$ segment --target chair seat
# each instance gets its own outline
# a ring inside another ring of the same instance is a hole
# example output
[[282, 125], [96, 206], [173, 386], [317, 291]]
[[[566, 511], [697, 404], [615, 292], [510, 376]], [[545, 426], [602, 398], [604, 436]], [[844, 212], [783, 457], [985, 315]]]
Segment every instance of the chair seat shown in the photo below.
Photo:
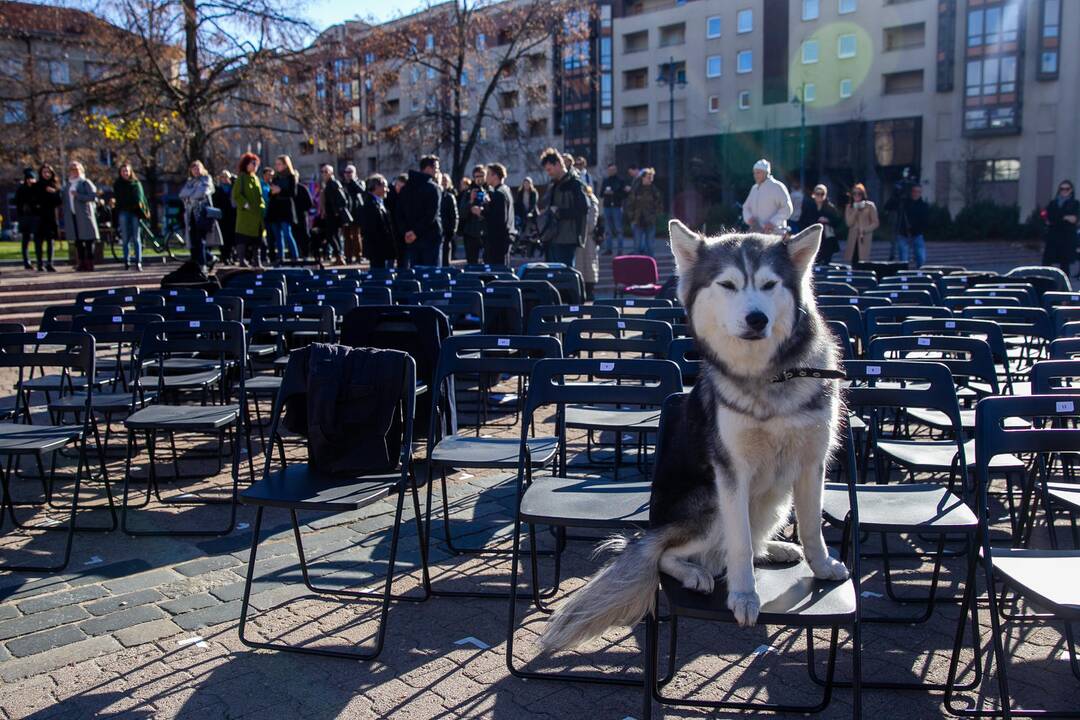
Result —
[[[877, 441], [876, 448], [896, 462], [906, 467], [927, 472], [948, 472], [956, 455], [956, 444], [950, 441]], [[1019, 472], [1025, 469], [1024, 463], [1014, 456], [1002, 454], [994, 457], [990, 462], [990, 470], [1000, 472]], [[975, 440], [970, 440], [964, 444], [965, 456], [969, 469], [974, 468], [976, 464], [975, 449]]]
[[276, 344], [251, 344], [248, 348], [248, 355], [254, 357], [267, 357], [276, 354], [278, 347]]
[[276, 394], [282, 383], [282, 377], [270, 375], [259, 375], [245, 380], [245, 391], [254, 394]]
[[648, 526], [651, 483], [647, 481], [630, 482], [614, 481], [597, 474], [584, 474], [566, 478], [550, 476], [535, 476], [523, 495], [520, 506], [522, 519], [527, 522], [575, 527], [617, 528], [643, 528]]
[[[208, 371], [219, 369], [220, 365], [220, 360], [213, 358], [183, 357], [171, 357], [163, 360], [160, 364], [167, 373], [187, 373]], [[150, 367], [151, 372], [160, 365], [155, 362]]]
[[662, 289], [661, 285], [654, 283], [627, 285], [622, 287], [621, 291], [628, 294], [645, 297], [655, 297]]
[[1080, 510], [1080, 484], [1070, 483], [1051, 482], [1047, 484], [1047, 491], [1053, 501], [1064, 504], [1074, 510]]
[[[456, 467], [479, 468], [518, 468], [520, 441], [516, 438], [471, 437], [466, 435], [451, 435], [440, 440], [432, 452], [431, 461], [438, 464]], [[557, 452], [558, 442], [556, 437], [528, 438], [527, 445], [531, 466], [540, 467], [549, 463]]]
[[163, 387], [172, 390], [199, 388], [203, 388], [219, 381], [222, 376], [219, 369], [205, 371], [161, 376], [159, 385], [159, 376], [143, 376], [139, 378], [140, 387], [151, 388]]
[[[132, 406], [133, 393], [129, 391], [118, 390], [114, 391], [94, 393], [91, 399], [91, 406], [93, 410], [102, 412], [125, 411]], [[50, 402], [48, 406], [50, 411], [57, 412], [75, 412], [83, 410], [85, 406], [86, 397], [85, 393], [76, 393]], [[142, 398], [136, 397], [136, 407], [143, 407], [157, 396], [155, 392], [144, 392]]]
[[[921, 408], [909, 408], [904, 411], [907, 415], [921, 423], [936, 429], [947, 430], [952, 429], [952, 424], [945, 413], [936, 410]], [[960, 411], [961, 426], [965, 430], [973, 431], [975, 427], [975, 409], [965, 409]], [[1006, 418], [1003, 425], [1009, 429], [1025, 429], [1030, 427], [1030, 422], [1020, 418]]]
[[243, 504], [329, 512], [339, 512], [358, 509], [370, 505], [391, 495], [402, 482], [401, 471], [360, 477], [340, 477], [321, 472], [306, 463], [294, 463], [280, 470], [267, 474], [240, 494], [240, 499]]
[[[829, 581], [816, 579], [806, 562], [777, 565], [766, 565], [755, 568], [755, 587], [762, 604], [757, 619], [758, 624], [798, 625], [803, 626], [830, 625], [854, 620], [856, 609], [854, 586], [851, 580]], [[662, 573], [660, 581], [672, 613], [679, 616], [718, 621], [735, 622], [733, 614], [726, 606], [727, 588], [724, 579], [717, 579], [712, 593], [706, 594], [686, 589], [675, 579]]]
[[659, 427], [660, 409], [641, 409], [588, 406], [567, 406], [564, 414], [567, 428], [651, 432], [657, 432]]
[[[73, 375], [66, 378], [60, 374], [49, 374], [22, 381], [20, 387], [25, 390], [44, 392], [50, 391], [57, 392], [62, 390], [75, 389], [86, 390], [87, 382], [86, 377]], [[98, 377], [94, 383], [94, 387], [98, 388], [111, 377]]]
[[273, 366], [275, 370], [279, 370], [284, 371], [288, 364], [289, 358], [290, 356], [286, 355], [281, 357], [276, 358], [273, 362]]
[[1058, 615], [1069, 616], [1074, 620], [1080, 619], [1080, 583], [1076, 582], [1080, 574], [1080, 550], [1037, 550], [1013, 548], [993, 548], [992, 553], [992, 563], [996, 571], [1010, 583], [1010, 587]]
[[456, 337], [463, 336], [472, 336], [481, 334], [483, 330], [482, 328], [456, 328], [452, 330], [452, 336]]
[[[977, 517], [963, 501], [943, 487], [935, 484], [901, 484], [897, 485], [858, 485], [856, 490], [858, 503], [860, 529], [871, 531], [927, 530], [950, 531], [974, 530], [978, 525]], [[838, 525], [843, 523], [850, 509], [847, 485], [839, 483], [827, 483], [823, 496], [823, 513], [830, 523]]]
[[71, 440], [79, 439], [82, 434], [81, 425], [77, 426], [27, 425], [23, 424], [4, 423], [0, 425], [0, 454], [44, 453], [62, 448]]
[[125, 419], [125, 426], [132, 430], [149, 429], [190, 430], [194, 431], [205, 430], [218, 430], [235, 422], [239, 416], [240, 408], [236, 405], [210, 405], [206, 406], [172, 405], [156, 404], [137, 411]]

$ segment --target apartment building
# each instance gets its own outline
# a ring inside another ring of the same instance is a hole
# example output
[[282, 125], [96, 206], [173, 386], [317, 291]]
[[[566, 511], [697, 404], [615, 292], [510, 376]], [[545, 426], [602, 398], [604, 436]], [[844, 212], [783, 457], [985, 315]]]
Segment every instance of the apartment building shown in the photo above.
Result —
[[955, 211], [981, 198], [1020, 205], [1022, 217], [1051, 198], [1058, 179], [1080, 175], [1080, 86], [1074, 78], [1080, 67], [1080, 3], [1057, 0], [617, 0], [600, 6], [600, 38], [608, 37], [611, 51], [607, 95], [600, 93], [600, 161], [656, 166], [662, 188], [668, 170], [669, 132], [675, 132], [676, 211], [695, 222], [704, 222], [707, 207], [733, 206], [749, 188], [752, 161], [763, 156], [772, 159], [775, 174], [789, 181], [825, 182], [834, 195], [861, 181], [880, 202], [887, 200], [906, 170], [922, 179], [928, 198]]
[[[464, 72], [452, 78], [422, 59], [439, 55], [440, 35], [432, 18], [451, 11], [444, 5], [439, 5], [375, 28], [361, 22], [349, 22], [327, 29], [313, 45], [310, 52], [319, 57], [312, 80], [317, 109], [329, 119], [321, 133], [317, 124], [295, 139], [277, 138], [270, 141], [276, 148], [283, 143], [294, 144], [291, 152], [303, 177], [313, 177], [319, 164], [355, 164], [362, 176], [373, 172], [396, 173], [415, 166], [419, 154], [433, 152], [440, 155], [447, 172], [453, 143], [453, 82], [461, 85], [462, 142], [467, 142], [479, 105], [479, 99], [495, 75], [499, 75], [468, 164], [502, 162], [508, 166], [510, 183], [517, 184], [526, 174], [541, 182], [538, 155], [545, 147], [553, 146], [597, 160], [597, 95], [594, 75], [596, 66], [593, 15], [588, 8], [569, 8], [563, 19], [564, 33], [556, 33], [515, 56], [509, 66], [500, 70], [499, 62], [514, 37], [515, 27], [497, 24], [488, 31], [471, 31]], [[416, 60], [384, 40], [398, 27], [415, 27]], [[485, 13], [512, 11], [514, 0], [484, 8]]]

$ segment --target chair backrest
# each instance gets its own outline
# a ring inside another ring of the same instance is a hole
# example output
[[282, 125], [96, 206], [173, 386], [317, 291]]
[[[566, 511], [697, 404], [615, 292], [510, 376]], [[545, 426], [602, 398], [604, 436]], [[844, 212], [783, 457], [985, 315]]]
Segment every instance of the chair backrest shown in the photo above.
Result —
[[959, 405], [956, 394], [952, 374], [946, 365], [934, 361], [882, 360], [851, 360], [843, 363], [850, 385], [844, 389], [845, 402], [848, 408], [857, 412], [864, 411], [876, 412], [881, 409], [898, 409], [919, 408], [938, 411], [945, 414], [952, 426], [953, 440], [957, 442], [960, 459], [960, 467], [964, 467], [963, 431]]
[[842, 359], [847, 360], [856, 359], [856, 349], [846, 324], [840, 321], [834, 320], [829, 320], [826, 324], [836, 337], [842, 352]]
[[391, 279], [387, 279], [376, 281], [366, 281], [360, 284], [360, 288], [379, 287], [389, 289], [395, 298], [399, 295], [404, 294], [416, 293], [422, 291], [420, 280], [401, 278], [399, 271], [398, 277]]
[[998, 305], [994, 306], [968, 307], [961, 312], [962, 316], [977, 319], [989, 319], [998, 323], [1006, 335], [1016, 335], [1043, 340], [1048, 342], [1054, 339], [1054, 327], [1046, 310], [1040, 307], [1015, 307]]
[[1080, 360], [1068, 359], [1035, 362], [1030, 371], [1031, 393], [1037, 395], [1060, 393], [1080, 394]]
[[[1049, 348], [1049, 356], [1051, 360], [1070, 360], [1080, 356], [1080, 337], [1069, 337], [1057, 339], [1051, 342]], [[1080, 322], [1075, 324], [1080, 326]]]
[[75, 317], [86, 314], [100, 314], [119, 315], [123, 313], [123, 308], [119, 306], [85, 305], [48, 306], [44, 309], [39, 326], [39, 331], [50, 332], [61, 332], [70, 331]]
[[307, 291], [330, 290], [352, 290], [361, 286], [361, 281], [356, 279], [339, 277], [331, 275], [317, 278], [312, 277], [304, 280], [300, 285], [302, 289]]
[[813, 284], [814, 291], [818, 296], [822, 295], [844, 297], [855, 297], [860, 294], [858, 289], [848, 283], [837, 281], [815, 281]]
[[197, 302], [189, 304], [182, 303], [166, 305], [158, 310], [165, 320], [170, 321], [203, 320], [207, 321], [216, 320], [224, 320], [224, 309], [216, 303]]
[[1034, 304], [1038, 304], [1034, 297], [1034, 292], [1029, 288], [1020, 288], [1002, 287], [986, 285], [965, 289], [961, 295], [985, 298], [1010, 298], [1016, 300], [1020, 306], [1029, 306]]
[[[84, 431], [89, 427], [94, 389], [89, 379], [96, 377], [96, 343], [93, 336], [84, 332], [56, 331], [0, 333], [0, 368], [18, 369], [18, 377], [14, 385], [18, 389], [37, 370], [58, 370], [60, 374], [59, 391], [61, 395], [74, 394], [78, 389], [86, 393], [82, 423]], [[29, 392], [16, 392], [14, 411], [16, 419], [31, 425]], [[81, 388], [74, 385], [72, 373], [80, 370], [83, 378], [87, 380]]]
[[[873, 360], [895, 359], [922, 362], [933, 362], [947, 366], [955, 379], [966, 378], [976, 379], [990, 385], [994, 394], [998, 394], [999, 386], [991, 350], [987, 342], [979, 338], [956, 336], [938, 336], [921, 335], [917, 336], [900, 336], [877, 338], [871, 341], [867, 357]], [[912, 357], [910, 353], [933, 354], [926, 358]]]
[[564, 332], [564, 352], [567, 357], [591, 355], [595, 353], [614, 353], [621, 357], [625, 352], [661, 358], [665, 356], [673, 338], [671, 326], [667, 322], [633, 318], [596, 318], [572, 320]]
[[875, 289], [878, 285], [877, 279], [871, 275], [856, 275], [834, 274], [830, 273], [823, 276], [819, 279], [826, 282], [840, 282], [854, 288], [860, 292], [867, 290]]
[[952, 316], [951, 311], [946, 308], [934, 306], [892, 305], [893, 306], [866, 309], [864, 316], [866, 337], [871, 341], [879, 336], [899, 333], [903, 321], [914, 318], [947, 318]]
[[250, 333], [252, 339], [265, 335], [269, 335], [275, 338], [281, 351], [290, 346], [289, 341], [295, 333], [301, 332], [314, 333], [313, 342], [328, 342], [333, 339], [335, 331], [336, 312], [332, 305], [291, 305], [261, 307], [254, 309], [251, 320]]
[[681, 373], [683, 385], [688, 386], [696, 382], [701, 370], [702, 361], [699, 355], [695, 339], [691, 337], [679, 337], [673, 339], [668, 350], [667, 357], [678, 365]]
[[115, 302], [107, 302], [107, 304], [117, 305], [134, 303], [136, 298], [140, 292], [140, 288], [133, 286], [124, 286], [126, 287], [95, 289], [81, 291], [76, 295], [75, 304], [79, 305], [91, 303], [100, 298], [104, 298], [108, 301], [115, 300]]
[[617, 288], [633, 285], [644, 285], [657, 283], [659, 279], [658, 267], [655, 259], [649, 256], [641, 255], [626, 255], [613, 257], [612, 264], [613, 281]]
[[523, 303], [521, 290], [511, 286], [495, 286], [489, 285], [483, 288], [485, 315], [485, 323], [484, 332], [488, 334], [506, 334], [517, 335], [524, 334], [525, 328]]
[[338, 316], [342, 317], [345, 313], [359, 305], [358, 297], [354, 291], [330, 289], [332, 290], [304, 291], [290, 295], [290, 305], [326, 305], [333, 308]]
[[992, 321], [963, 318], [948, 318], [944, 319], [909, 319], [902, 323], [899, 334], [908, 336], [917, 335], [927, 335], [980, 337], [986, 341], [990, 348], [995, 363], [1007, 366], [1007, 349], [1001, 327]]
[[652, 308], [673, 307], [673, 303], [669, 300], [658, 298], [628, 297], [621, 298], [610, 298], [598, 299], [594, 301], [594, 305], [608, 306], [618, 308], [623, 312], [629, 311], [633, 311], [638, 309], [645, 310]]
[[[148, 363], [157, 364], [158, 392], [163, 391], [165, 374], [164, 362], [171, 356], [197, 354], [210, 358], [217, 358], [223, 379], [227, 374], [231, 363], [242, 366], [246, 359], [246, 333], [242, 323], [234, 321], [211, 320], [166, 321], [147, 324], [140, 342], [136, 370], [141, 373], [144, 365]], [[221, 382], [221, 401], [227, 402], [234, 387], [231, 383]], [[239, 373], [239, 381], [236, 387], [239, 397], [243, 397], [245, 382], [244, 373]], [[140, 391], [135, 385], [135, 393]]]
[[524, 313], [523, 317], [527, 317], [533, 307], [540, 305], [559, 305], [564, 303], [559, 290], [547, 280], [533, 280], [498, 280], [492, 281], [484, 288], [503, 286], [516, 287], [521, 293]]
[[433, 278], [429, 280], [422, 280], [422, 284], [425, 291], [442, 290], [473, 290], [482, 291], [485, 286], [484, 280], [474, 277], [455, 276], [457, 277], [443, 276]]
[[928, 289], [916, 290], [884, 289], [878, 289], [874, 290], [868, 290], [864, 294], [870, 297], [881, 297], [889, 299], [895, 305], [933, 306], [934, 302], [934, 297]]
[[240, 297], [244, 302], [245, 317], [250, 317], [255, 307], [260, 306], [281, 306], [285, 301], [284, 283], [272, 287], [264, 286], [241, 287], [229, 286], [216, 291], [214, 297]]
[[818, 306], [837, 305], [850, 305], [858, 308], [864, 312], [872, 308], [879, 307], [888, 307], [894, 304], [888, 297], [874, 297], [863, 294], [857, 297], [843, 296], [831, 296], [825, 295], [816, 297]]
[[156, 297], [160, 297], [164, 300], [166, 304], [177, 302], [204, 302], [208, 295], [206, 289], [196, 288], [169, 288], [166, 289], [142, 292], [137, 298], [137, 301], [149, 301], [150, 298]]
[[123, 382], [126, 388], [127, 382], [136, 377], [134, 364], [138, 354], [138, 346], [149, 323], [165, 321], [161, 314], [126, 312], [120, 315], [100, 314], [81, 315], [75, 318], [72, 324], [72, 332], [84, 332], [93, 336], [98, 346], [107, 345], [115, 345], [114, 351], [110, 353], [117, 360], [113, 374], [113, 381]]
[[1080, 322], [1080, 306], [1063, 306], [1059, 305], [1048, 309], [1051, 315], [1055, 330], [1055, 336], [1061, 336], [1066, 326], [1071, 323]]
[[573, 320], [585, 318], [619, 318], [619, 313], [617, 309], [609, 306], [587, 305], [543, 305], [532, 308], [529, 314], [526, 333], [530, 335], [561, 335]]
[[857, 340], [862, 347], [868, 343], [864, 318], [862, 311], [856, 305], [819, 305], [818, 310], [825, 320], [843, 323], [847, 329], [849, 337]]
[[545, 268], [537, 267], [526, 267], [521, 275], [521, 280], [544, 280], [550, 283], [558, 290], [562, 302], [569, 304], [579, 304], [585, 300], [585, 290], [583, 278], [580, 272], [573, 268], [565, 267], [560, 268], [552, 267]]
[[687, 313], [685, 308], [679, 306], [666, 308], [664, 307], [648, 308], [644, 314], [644, 319], [657, 320], [668, 322], [672, 327], [674, 337], [686, 337], [691, 336]]
[[448, 290], [444, 291], [431, 291], [416, 293], [411, 297], [416, 304], [439, 308], [450, 319], [452, 327], [459, 329], [472, 327], [477, 328], [484, 328], [484, 297], [481, 292], [473, 290]]

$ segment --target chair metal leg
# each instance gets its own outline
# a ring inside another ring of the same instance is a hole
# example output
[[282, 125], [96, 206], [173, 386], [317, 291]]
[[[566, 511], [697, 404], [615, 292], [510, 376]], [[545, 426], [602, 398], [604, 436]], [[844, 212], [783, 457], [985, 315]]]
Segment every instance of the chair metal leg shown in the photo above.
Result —
[[[59, 572], [65, 569], [70, 561], [73, 544], [74, 535], [77, 528], [76, 524], [79, 496], [81, 488], [83, 463], [86, 459], [86, 438], [82, 437], [80, 445], [80, 449], [75, 476], [72, 500], [62, 559], [59, 563], [51, 565], [29, 565], [7, 564], [0, 565], [0, 570], [18, 572], [47, 573]], [[18, 524], [14, 512], [14, 508], [10, 492], [10, 481], [11, 471], [0, 473], [0, 482], [2, 486], [0, 490], [0, 518], [2, 518], [3, 506], [7, 506], [13, 524]]]

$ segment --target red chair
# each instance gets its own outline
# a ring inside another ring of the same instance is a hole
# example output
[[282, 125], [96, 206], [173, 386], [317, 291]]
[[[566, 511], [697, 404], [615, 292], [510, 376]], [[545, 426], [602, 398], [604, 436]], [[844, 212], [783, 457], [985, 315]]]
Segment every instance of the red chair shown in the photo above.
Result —
[[658, 282], [658, 269], [656, 261], [653, 257], [642, 255], [627, 255], [614, 257], [612, 267], [616, 298], [626, 294], [648, 297], [655, 297], [663, 287]]

